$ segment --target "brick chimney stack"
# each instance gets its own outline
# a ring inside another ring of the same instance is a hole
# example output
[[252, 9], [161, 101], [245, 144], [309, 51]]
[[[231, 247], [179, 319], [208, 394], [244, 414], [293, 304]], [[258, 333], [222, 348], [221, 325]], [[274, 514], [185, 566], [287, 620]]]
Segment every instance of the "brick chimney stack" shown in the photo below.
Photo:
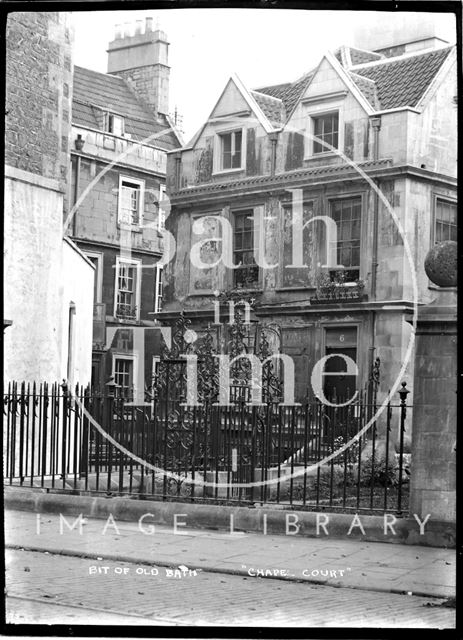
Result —
[[153, 32], [153, 18], [146, 18], [144, 31], [142, 21], [137, 21], [133, 28], [128, 25], [117, 25], [115, 31], [115, 38], [108, 46], [108, 73], [120, 76], [127, 80], [140, 97], [151, 107], [156, 114], [169, 114], [169, 82], [170, 68], [168, 64], [168, 49], [169, 45], [166, 34], [157, 27]]

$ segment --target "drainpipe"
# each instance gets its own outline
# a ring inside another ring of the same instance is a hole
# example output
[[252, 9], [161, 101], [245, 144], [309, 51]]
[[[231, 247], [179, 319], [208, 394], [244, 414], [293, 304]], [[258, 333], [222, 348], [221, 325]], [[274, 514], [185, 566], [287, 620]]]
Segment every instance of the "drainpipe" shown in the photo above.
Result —
[[[81, 158], [79, 154], [75, 156], [76, 162], [75, 179], [74, 190], [74, 194], [73, 205], [74, 207], [78, 199], [80, 182]], [[72, 223], [72, 236], [74, 237], [76, 236], [77, 222], [77, 209], [74, 213]]]
[[276, 167], [276, 148], [278, 137], [279, 132], [273, 132], [269, 134], [269, 138], [271, 142], [272, 147], [271, 150], [271, 161], [270, 174], [272, 177], [275, 175]]
[[[373, 237], [372, 256], [371, 275], [372, 279], [371, 288], [371, 296], [374, 301], [376, 298], [377, 276], [378, 258], [377, 254], [378, 250], [378, 226], [379, 204], [379, 199], [378, 194], [375, 190], [374, 194], [373, 217]], [[379, 133], [381, 126], [381, 117], [374, 117], [371, 121], [374, 134], [373, 153], [373, 160], [375, 161], [379, 159]], [[379, 190], [379, 182], [376, 178], [374, 181]]]
[[[373, 193], [373, 238], [372, 251], [371, 274], [371, 297], [372, 301], [376, 301], [377, 281], [378, 255], [378, 237], [379, 197], [377, 191], [379, 188], [379, 179], [373, 179], [377, 189]], [[370, 352], [369, 373], [370, 385], [369, 394], [370, 394], [369, 403], [373, 401], [373, 382], [371, 378], [375, 357], [376, 312], [377, 311], [371, 310], [371, 343]], [[374, 137], [373, 144], [373, 160], [376, 161], [379, 159], [379, 133], [381, 126], [381, 117], [376, 117], [371, 119]]]
[[175, 174], [174, 172], [175, 189], [177, 192], [180, 188], [181, 168], [181, 154], [182, 153], [178, 152], [174, 154], [175, 160]]
[[[81, 155], [75, 155], [76, 161], [75, 186], [74, 184], [74, 200], [73, 205], [74, 207], [78, 199], [80, 183]], [[77, 134], [77, 136], [74, 142], [75, 148], [78, 152], [82, 151], [85, 142], [81, 134]], [[77, 211], [75, 211], [73, 216], [72, 227], [72, 234], [74, 238], [76, 234]]]

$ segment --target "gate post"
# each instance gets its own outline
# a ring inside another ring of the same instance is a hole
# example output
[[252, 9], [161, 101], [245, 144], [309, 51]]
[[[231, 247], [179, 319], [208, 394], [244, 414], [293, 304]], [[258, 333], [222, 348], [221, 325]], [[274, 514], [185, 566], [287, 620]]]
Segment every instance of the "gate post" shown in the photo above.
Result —
[[[432, 302], [420, 308], [418, 313], [415, 348], [415, 363], [410, 496], [410, 513], [423, 518], [430, 514], [430, 519], [454, 524], [456, 520], [456, 388], [457, 384], [456, 321], [456, 272], [457, 250], [455, 242], [447, 241], [434, 246], [425, 259], [425, 273], [434, 284], [429, 287], [436, 296]], [[406, 319], [411, 323], [411, 318]]]

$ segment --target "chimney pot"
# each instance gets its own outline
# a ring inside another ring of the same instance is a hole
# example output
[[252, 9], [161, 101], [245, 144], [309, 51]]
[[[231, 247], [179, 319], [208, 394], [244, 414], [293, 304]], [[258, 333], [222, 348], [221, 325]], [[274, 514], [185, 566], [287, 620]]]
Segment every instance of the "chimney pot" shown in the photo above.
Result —
[[151, 17], [147, 17], [145, 20], [145, 33], [147, 32], [151, 32], [153, 27], [153, 18]]
[[124, 37], [130, 37], [131, 35], [131, 24], [129, 23], [125, 23], [124, 26]]
[[115, 27], [115, 39], [121, 39], [122, 37], [122, 25], [118, 24], [116, 24]]
[[142, 34], [143, 22], [142, 20], [137, 20], [135, 24], [135, 34]]

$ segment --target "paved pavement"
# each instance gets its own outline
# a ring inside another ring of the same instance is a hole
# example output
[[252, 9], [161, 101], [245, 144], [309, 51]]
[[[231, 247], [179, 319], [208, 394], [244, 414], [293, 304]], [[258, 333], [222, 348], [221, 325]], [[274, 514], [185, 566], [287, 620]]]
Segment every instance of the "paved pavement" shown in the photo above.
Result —
[[[442, 600], [353, 589], [345, 589], [307, 583], [184, 570], [181, 578], [166, 567], [103, 560], [99, 562], [85, 558], [6, 549], [7, 622], [63, 624], [163, 625], [259, 627], [324, 627], [419, 628], [450, 629], [454, 627], [455, 610], [441, 607]], [[91, 568], [96, 566], [101, 570], [93, 572]]]
[[[72, 604], [68, 605], [48, 602], [44, 599], [49, 594], [44, 594], [39, 598], [34, 599], [15, 596], [7, 597], [5, 607], [8, 624], [49, 624], [82, 625], [123, 625], [138, 626], [147, 624], [146, 618], [133, 616], [126, 614], [89, 608]], [[156, 621], [152, 620], [149, 625], [155, 625]], [[165, 626], [165, 623], [158, 622], [159, 625]]]
[[[137, 523], [110, 520], [86, 519], [80, 529], [74, 516], [65, 517], [69, 526], [76, 525], [72, 530], [55, 514], [39, 514], [23, 511], [5, 511], [5, 541], [7, 546], [84, 557], [94, 560], [95, 567], [108, 560], [134, 562], [142, 565], [175, 568], [181, 565], [194, 569], [255, 578], [260, 577], [305, 582], [365, 590], [439, 597], [453, 597], [455, 593], [456, 550], [407, 545], [321, 538], [283, 536], [191, 529], [179, 525], [177, 534], [170, 528], [157, 526], [149, 534], [141, 532]], [[144, 532], [150, 531], [150, 517], [143, 522]]]

